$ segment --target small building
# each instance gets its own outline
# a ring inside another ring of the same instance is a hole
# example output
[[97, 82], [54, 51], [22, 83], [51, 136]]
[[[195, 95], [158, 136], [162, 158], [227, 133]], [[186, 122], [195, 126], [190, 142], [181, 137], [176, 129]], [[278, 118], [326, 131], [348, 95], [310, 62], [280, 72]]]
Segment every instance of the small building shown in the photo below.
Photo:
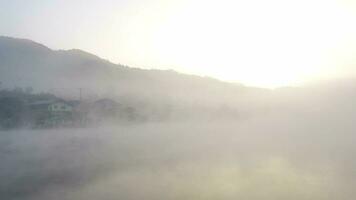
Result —
[[93, 105], [93, 109], [99, 112], [104, 114], [105, 113], [112, 113], [118, 111], [119, 107], [120, 109], [120, 104], [113, 100], [105, 98], [106, 99], [101, 99], [94, 102]]
[[37, 101], [29, 103], [26, 104], [26, 105], [30, 110], [35, 111], [49, 111], [49, 107], [53, 102], [54, 104], [55, 100], [40, 100], [42, 101]]
[[120, 113], [121, 104], [120, 104], [113, 100], [105, 98], [106, 99], [101, 99], [96, 101], [92, 103], [89, 109], [88, 116], [88, 120], [94, 123], [101, 123], [101, 122], [114, 120], [118, 118]]
[[27, 104], [27, 105], [29, 109], [32, 114], [32, 116], [35, 120], [35, 126], [44, 127], [42, 126], [47, 127], [65, 125], [73, 123], [73, 116], [74, 106], [70, 103], [60, 99], [56, 99], [52, 100], [46, 100], [38, 101]]
[[71, 103], [67, 102], [66, 101], [57, 99], [58, 100], [46, 100], [38, 101], [27, 104], [28, 107], [32, 110], [36, 111], [40, 111], [57, 112], [72, 112], [74, 107]]
[[72, 112], [73, 110], [73, 106], [68, 103], [64, 102], [54, 102], [48, 105], [48, 111], [53, 112]]

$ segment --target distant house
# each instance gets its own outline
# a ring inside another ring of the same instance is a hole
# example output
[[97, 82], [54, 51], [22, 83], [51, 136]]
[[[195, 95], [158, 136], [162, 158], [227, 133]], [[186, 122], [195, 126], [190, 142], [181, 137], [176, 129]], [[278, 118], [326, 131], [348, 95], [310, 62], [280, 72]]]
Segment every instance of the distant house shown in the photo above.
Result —
[[106, 120], [108, 121], [113, 120], [127, 120], [132, 121], [138, 119], [139, 116], [134, 108], [126, 105], [123, 105], [111, 99], [110, 99], [104, 98], [106, 99], [101, 99], [94, 102], [91, 107], [91, 113], [90, 118], [96, 122], [98, 122]]
[[72, 104], [63, 100], [41, 100], [43, 101], [38, 101], [27, 104], [27, 105], [31, 110], [44, 111], [53, 112], [51, 113], [60, 112], [72, 112], [74, 107]]
[[65, 102], [54, 102], [48, 105], [48, 111], [55, 113], [56, 112], [72, 112], [73, 110], [73, 106]]
[[120, 104], [113, 100], [105, 98], [106, 99], [101, 99], [91, 103], [88, 114], [88, 120], [94, 123], [101, 123], [101, 122], [115, 119], [119, 116], [120, 112], [121, 104]]
[[107, 99], [102, 99], [98, 100], [93, 103], [93, 108], [94, 110], [104, 114], [104, 113], [108, 113], [115, 112], [119, 109], [120, 105], [120, 104], [113, 100], [109, 99], [105, 98]]
[[69, 124], [73, 122], [74, 103], [65, 101], [60, 99], [54, 99], [50, 100], [44, 100], [40, 101], [32, 102], [28, 104], [27, 105], [35, 120], [35, 125], [38, 126], [51, 126], [64, 125]]
[[27, 104], [27, 107], [33, 111], [49, 111], [49, 106], [55, 102], [55, 100], [40, 100], [42, 101], [38, 101], [32, 102]]

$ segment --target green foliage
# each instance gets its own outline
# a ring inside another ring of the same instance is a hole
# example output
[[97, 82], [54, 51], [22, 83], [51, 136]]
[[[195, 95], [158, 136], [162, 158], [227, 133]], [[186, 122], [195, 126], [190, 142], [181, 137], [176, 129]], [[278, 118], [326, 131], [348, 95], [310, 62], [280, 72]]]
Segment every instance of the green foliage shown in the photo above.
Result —
[[13, 128], [18, 126], [21, 125], [22, 119], [22, 114], [24, 111], [24, 105], [22, 101], [19, 97], [2, 97], [4, 98], [0, 98], [0, 126], [4, 128]]
[[[0, 90], [0, 129], [10, 129], [22, 127], [33, 127], [40, 128], [62, 126], [60, 125], [69, 126], [83, 126], [88, 125], [88, 122], [97, 123], [108, 121], [135, 121], [140, 120], [140, 117], [133, 107], [122, 106], [110, 99], [104, 99], [91, 103], [87, 107], [79, 108], [66, 112], [53, 112], [47, 109], [49, 105], [45, 102], [51, 102], [62, 101], [74, 106], [73, 101], [67, 101], [60, 99], [54, 95], [47, 93], [33, 93], [33, 90], [30, 86], [24, 89], [19, 87], [12, 90]], [[80, 102], [77, 103], [76, 106], [78, 106]]]

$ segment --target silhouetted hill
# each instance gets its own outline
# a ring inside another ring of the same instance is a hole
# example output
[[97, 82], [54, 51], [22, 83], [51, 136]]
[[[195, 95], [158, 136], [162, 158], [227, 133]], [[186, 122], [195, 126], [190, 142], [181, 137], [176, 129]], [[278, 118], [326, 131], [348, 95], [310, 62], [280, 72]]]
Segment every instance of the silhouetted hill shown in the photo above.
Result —
[[[336, 113], [340, 113], [344, 110], [350, 110], [356, 97], [353, 92], [355, 87], [355, 80], [339, 80], [311, 85], [305, 88], [286, 88], [274, 90], [261, 89], [248, 87], [236, 84], [223, 82], [212, 78], [183, 74], [170, 70], [147, 70], [136, 68], [132, 68], [119, 64], [115, 64], [91, 54], [78, 49], [68, 50], [52, 50], [41, 44], [28, 40], [5, 37], [0, 37], [0, 75], [1, 87], [5, 88], [22, 87], [32, 87], [38, 92], [45, 91], [62, 97], [79, 98], [79, 88], [82, 88], [84, 99], [93, 99], [101, 97], [113, 98], [121, 103], [133, 106], [148, 116], [154, 115], [158, 118], [167, 118], [178, 114], [183, 118], [187, 116], [201, 118], [207, 116], [215, 116], [219, 118], [223, 115], [238, 116], [247, 116], [252, 113], [257, 112], [266, 114], [271, 113], [286, 114], [308, 112], [308, 116], [318, 115], [319, 111], [326, 110]], [[333, 107], [329, 105], [338, 105]]]
[[252, 88], [248, 88], [241, 85], [223, 82], [212, 78], [181, 74], [171, 70], [146, 70], [135, 68], [131, 68], [118, 64], [114, 64], [89, 53], [79, 50], [52, 50], [41, 44], [28, 40], [5, 37], [0, 37], [0, 77], [3, 87], [26, 87], [30, 86], [39, 91], [48, 91], [56, 93], [63, 93], [74, 96], [78, 94], [78, 88], [83, 88], [84, 95], [93, 95], [117, 97], [122, 99], [135, 97], [141, 101], [159, 103], [173, 102], [186, 103], [196, 103], [202, 106], [206, 105], [217, 104], [219, 105], [240, 102], [244, 102], [244, 97], [267, 91], [260, 89]]
[[[209, 85], [209, 83], [220, 85], [226, 85], [216, 80], [194, 76], [190, 76], [179, 74], [173, 71], [149, 70], [145, 70], [134, 68], [129, 68], [119, 64], [114, 64], [106, 60], [104, 60], [92, 54], [77, 49], [69, 50], [59, 50], [55, 51], [50, 49], [45, 46], [29, 40], [11, 38], [7, 37], [0, 37], [0, 67], [1, 73], [0, 77], [4, 86], [10, 87], [19, 86], [32, 86], [38, 89], [43, 90], [60, 87], [66, 88], [81, 87], [91, 88], [97, 86], [102, 89], [106, 86], [116, 87], [115, 82], [124, 82], [128, 84], [124, 87], [131, 85], [131, 87], [137, 85], [149, 87], [155, 86], [160, 83], [160, 87], [168, 87], [167, 83], [172, 84], [193, 84], [199, 87]], [[144, 84], [138, 84], [143, 81]]]

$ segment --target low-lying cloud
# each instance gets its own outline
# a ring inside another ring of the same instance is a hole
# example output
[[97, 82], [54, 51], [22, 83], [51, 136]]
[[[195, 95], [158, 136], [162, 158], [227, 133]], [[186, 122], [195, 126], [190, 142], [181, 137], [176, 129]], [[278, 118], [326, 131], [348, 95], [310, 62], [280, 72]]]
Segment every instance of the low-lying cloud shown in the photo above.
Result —
[[356, 183], [355, 174], [356, 162], [354, 158], [356, 149], [353, 144], [355, 140], [352, 126], [344, 121], [326, 124], [321, 119], [307, 120], [298, 120], [294, 117], [271, 116], [239, 121], [214, 121], [210, 123], [196, 122], [182, 122], [152, 123], [91, 129], [45, 130], [22, 130], [1, 132], [0, 143], [0, 199], [51, 199], [55, 200], [76, 199], [178, 199], [247, 199], [251, 200], [264, 199], [276, 200], [289, 199], [303, 200], [307, 199], [322, 200], [343, 199], [348, 200], [356, 197], [353, 187]]

